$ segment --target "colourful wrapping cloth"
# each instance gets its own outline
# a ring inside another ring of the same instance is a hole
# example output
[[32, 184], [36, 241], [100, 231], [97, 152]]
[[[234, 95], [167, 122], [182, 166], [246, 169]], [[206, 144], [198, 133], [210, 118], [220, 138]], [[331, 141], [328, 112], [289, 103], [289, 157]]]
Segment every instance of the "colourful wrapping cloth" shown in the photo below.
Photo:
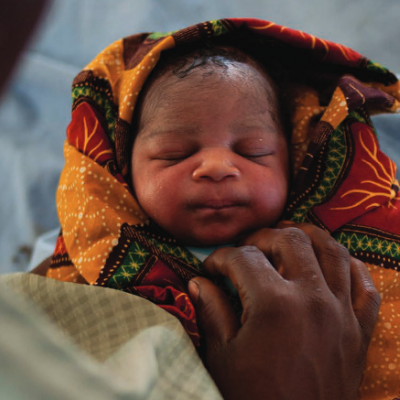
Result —
[[293, 180], [287, 208], [282, 218], [300, 222], [310, 222], [328, 231], [356, 257], [367, 263], [382, 298], [380, 315], [369, 351], [365, 376], [360, 392], [361, 399], [392, 399], [400, 395], [400, 309], [398, 271], [400, 264], [400, 205], [395, 165], [379, 148], [376, 132], [368, 115], [384, 112], [400, 113], [400, 84], [391, 72], [348, 48], [266, 21], [251, 19], [225, 19], [202, 23], [176, 32], [133, 35], [115, 42], [98, 55], [74, 80], [72, 121], [69, 126], [64, 150], [66, 161], [57, 193], [57, 205], [62, 231], [59, 237], [48, 276], [56, 279], [114, 288], [138, 295], [150, 300], [179, 318], [195, 344], [199, 343], [195, 311], [187, 293], [187, 280], [202, 273], [201, 262], [175, 240], [146, 218], [128, 186], [130, 159], [133, 137], [131, 126], [134, 108], [141, 88], [163, 52], [182, 45], [199, 43], [221, 35], [243, 35], [264, 40], [265, 53], [272, 48], [284, 55], [285, 68], [292, 71], [293, 83], [290, 88], [292, 133], [290, 147], [293, 170]]

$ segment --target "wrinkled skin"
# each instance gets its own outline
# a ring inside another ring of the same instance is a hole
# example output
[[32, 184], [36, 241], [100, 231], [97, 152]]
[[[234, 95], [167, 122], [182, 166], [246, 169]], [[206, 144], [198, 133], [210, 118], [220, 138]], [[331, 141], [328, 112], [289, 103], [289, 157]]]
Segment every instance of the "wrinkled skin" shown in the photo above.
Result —
[[[225, 399], [316, 399], [321, 400], [354, 399], [362, 377], [366, 353], [378, 313], [380, 299], [364, 264], [353, 258], [327, 234], [313, 226], [301, 225], [296, 228], [278, 229], [262, 229], [246, 238], [240, 248], [224, 248], [213, 253], [204, 263], [205, 269], [211, 274], [228, 276], [239, 291], [244, 310], [242, 321], [239, 323], [227, 298], [218, 288], [205, 278], [195, 278], [188, 287], [196, 304], [200, 322], [207, 340], [207, 353], [206, 357], [208, 368]], [[15, 62], [39, 15], [45, 1], [17, 1], [9, 2], [1, 1], [1, 21], [5, 32], [1, 46], [4, 61], [0, 75], [0, 89], [3, 89]], [[35, 272], [44, 275], [50, 264], [47, 258]]]
[[197, 306], [198, 317], [206, 339], [206, 365], [225, 399], [316, 399], [320, 400], [355, 399], [361, 383], [367, 350], [378, 315], [380, 298], [373, 284], [365, 264], [349, 255], [348, 251], [322, 230], [311, 225], [303, 224], [279, 229], [262, 229], [247, 237], [241, 247], [220, 249], [211, 254], [204, 263], [205, 270], [212, 275], [223, 275], [229, 277], [238, 291], [244, 309], [242, 320], [238, 321], [227, 298], [221, 290], [206, 278], [195, 277], [189, 284], [190, 293]]

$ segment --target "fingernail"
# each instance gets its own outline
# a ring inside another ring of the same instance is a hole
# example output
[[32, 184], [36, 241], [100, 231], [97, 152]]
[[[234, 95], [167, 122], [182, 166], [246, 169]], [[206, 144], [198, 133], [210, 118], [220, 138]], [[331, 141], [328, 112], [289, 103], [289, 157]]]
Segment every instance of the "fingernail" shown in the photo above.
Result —
[[279, 222], [281, 223], [279, 224], [287, 225], [287, 226], [291, 225], [295, 225], [295, 222], [288, 220], [284, 220]]
[[199, 285], [195, 280], [191, 280], [188, 284], [189, 294], [192, 300], [196, 303], [198, 302], [199, 292]]
[[289, 220], [282, 220], [284, 221], [279, 221], [277, 225], [276, 226], [277, 229], [283, 229], [289, 227], [291, 227], [295, 225], [295, 223]]

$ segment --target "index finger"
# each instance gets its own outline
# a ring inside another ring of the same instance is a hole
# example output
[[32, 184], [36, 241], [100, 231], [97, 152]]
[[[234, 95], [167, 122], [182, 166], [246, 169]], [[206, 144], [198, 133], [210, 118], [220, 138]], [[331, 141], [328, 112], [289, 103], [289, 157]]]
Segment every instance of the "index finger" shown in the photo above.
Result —
[[203, 265], [206, 271], [212, 275], [222, 275], [229, 278], [238, 292], [243, 305], [246, 298], [253, 296], [257, 296], [259, 291], [265, 292], [280, 283], [284, 281], [283, 277], [277, 272], [262, 252], [257, 247], [251, 246], [244, 246], [236, 248], [231, 248], [227, 247], [216, 250], [204, 261]]
[[264, 228], [248, 236], [242, 243], [245, 245], [250, 245], [257, 246], [266, 256], [272, 263], [277, 270], [285, 279], [300, 283], [303, 287], [308, 286], [317, 289], [326, 289], [327, 285], [318, 260], [314, 251], [312, 242], [309, 236], [304, 232], [296, 227], [289, 227], [286, 229], [278, 229]]
[[[348, 300], [351, 289], [350, 264], [351, 264], [351, 258], [347, 249], [339, 243], [327, 232], [309, 223], [299, 223], [301, 224], [290, 225], [301, 230], [310, 238], [314, 252], [319, 262], [320, 268], [329, 287], [336, 297]], [[278, 223], [278, 227], [282, 226]], [[287, 224], [283, 224], [283, 226], [287, 226]]]

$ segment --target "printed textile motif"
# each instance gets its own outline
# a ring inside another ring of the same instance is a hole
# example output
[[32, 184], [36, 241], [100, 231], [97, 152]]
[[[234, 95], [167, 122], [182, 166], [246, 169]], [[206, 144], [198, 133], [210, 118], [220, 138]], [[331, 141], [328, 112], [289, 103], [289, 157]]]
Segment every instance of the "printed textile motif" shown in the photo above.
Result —
[[[149, 220], [135, 200], [129, 182], [130, 154], [133, 142], [132, 123], [139, 94], [147, 78], [163, 54], [176, 47], [197, 44], [224, 35], [245, 35], [265, 42], [265, 53], [273, 46], [285, 52], [295, 77], [301, 57], [312, 65], [303, 81], [293, 80], [290, 90], [292, 102], [291, 115], [292, 131], [290, 145], [293, 179], [288, 205], [283, 217], [298, 222], [310, 222], [329, 232], [338, 241], [348, 248], [351, 254], [367, 263], [383, 300], [380, 317], [369, 353], [366, 374], [359, 394], [363, 399], [394, 398], [399, 389], [400, 351], [398, 340], [400, 321], [400, 290], [397, 276], [400, 265], [400, 212], [399, 183], [396, 177], [396, 166], [380, 149], [377, 134], [369, 117], [372, 113], [400, 113], [400, 87], [395, 75], [382, 66], [367, 59], [349, 48], [266, 21], [254, 19], [226, 19], [207, 22], [169, 33], [138, 34], [116, 41], [99, 54], [74, 80], [72, 117], [64, 147], [65, 163], [57, 194], [57, 207], [62, 228], [48, 275], [56, 279], [114, 288], [147, 298], [178, 317], [197, 346], [200, 342], [195, 310], [187, 294], [187, 283], [192, 277], [203, 274], [201, 262], [175, 240]], [[384, 335], [387, 340], [381, 341], [378, 335]]]

